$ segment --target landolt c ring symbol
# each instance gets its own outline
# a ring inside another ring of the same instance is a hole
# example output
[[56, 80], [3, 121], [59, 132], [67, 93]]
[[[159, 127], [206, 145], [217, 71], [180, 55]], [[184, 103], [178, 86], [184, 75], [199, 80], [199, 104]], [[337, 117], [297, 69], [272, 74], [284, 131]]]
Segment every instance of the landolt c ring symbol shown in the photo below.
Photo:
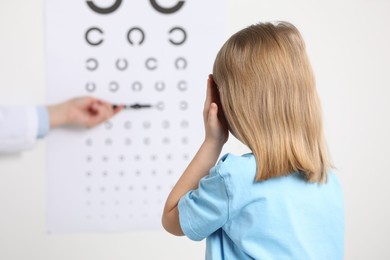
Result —
[[157, 11], [164, 14], [171, 14], [176, 12], [181, 9], [185, 2], [183, 1], [178, 1], [178, 3], [174, 6], [169, 8], [165, 8], [159, 5], [156, 1], [157, 0], [150, 0], [150, 2], [153, 8]]
[[121, 4], [122, 2], [122, 0], [116, 0], [114, 4], [112, 6], [105, 8], [100, 7], [96, 5], [95, 4], [92, 0], [86, 2], [89, 7], [95, 12], [101, 14], [109, 14], [117, 10]]

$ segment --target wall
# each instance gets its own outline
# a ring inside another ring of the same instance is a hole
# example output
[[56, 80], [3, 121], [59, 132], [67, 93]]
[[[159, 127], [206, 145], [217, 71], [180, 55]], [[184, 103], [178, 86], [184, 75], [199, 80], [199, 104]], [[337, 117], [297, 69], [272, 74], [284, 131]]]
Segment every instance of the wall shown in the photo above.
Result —
[[[387, 165], [388, 148], [390, 144], [389, 100], [390, 94], [390, 29], [390, 2], [385, 0], [306, 1], [300, 0], [278, 0], [270, 1], [250, 0], [232, 1], [228, 1], [229, 33], [234, 32], [252, 23], [269, 20], [286, 20], [295, 24], [303, 34], [316, 75], [324, 112], [327, 140], [345, 193], [346, 221], [346, 240], [345, 259], [351, 260], [368, 259], [390, 259], [387, 236], [390, 232], [390, 203], [385, 202], [390, 194], [388, 187], [390, 177]], [[134, 233], [51, 235], [46, 232], [46, 192], [45, 143], [41, 140], [33, 149], [17, 155], [0, 156], [0, 259], [96, 259], [202, 259], [204, 255], [204, 242], [192, 242], [185, 238], [177, 238], [162, 232], [138, 232]], [[45, 104], [43, 0], [22, 1], [0, 1], [0, 104]], [[224, 149], [238, 153], [246, 150], [233, 139]]]

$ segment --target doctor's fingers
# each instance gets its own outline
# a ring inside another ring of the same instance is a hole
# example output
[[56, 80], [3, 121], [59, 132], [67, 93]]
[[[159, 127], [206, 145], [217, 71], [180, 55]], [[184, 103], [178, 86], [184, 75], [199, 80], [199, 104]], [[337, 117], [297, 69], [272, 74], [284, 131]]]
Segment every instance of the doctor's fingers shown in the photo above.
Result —
[[88, 115], [88, 127], [92, 127], [97, 125], [107, 120], [113, 116], [114, 114], [114, 110], [113, 110], [111, 105], [107, 103], [107, 104], [99, 102], [98, 103], [94, 103], [91, 108], [92, 108], [92, 110]]

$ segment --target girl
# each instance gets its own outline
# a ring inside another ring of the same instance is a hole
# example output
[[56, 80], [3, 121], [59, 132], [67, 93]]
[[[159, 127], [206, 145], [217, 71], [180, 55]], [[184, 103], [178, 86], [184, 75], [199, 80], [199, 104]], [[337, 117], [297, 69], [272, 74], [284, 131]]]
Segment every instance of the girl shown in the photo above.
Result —
[[[293, 25], [285, 22], [253, 25], [236, 33], [221, 47], [214, 64], [213, 75], [209, 76], [204, 111], [205, 139], [199, 150], [169, 195], [164, 209], [162, 222], [165, 229], [175, 235], [185, 235], [194, 240], [206, 239], [206, 259], [294, 259], [335, 260], [343, 258], [343, 239], [344, 219], [341, 187], [330, 167], [324, 139], [320, 105], [316, 90], [314, 77], [301, 35]], [[251, 149], [252, 153], [241, 156], [227, 154], [215, 165], [229, 132]]]

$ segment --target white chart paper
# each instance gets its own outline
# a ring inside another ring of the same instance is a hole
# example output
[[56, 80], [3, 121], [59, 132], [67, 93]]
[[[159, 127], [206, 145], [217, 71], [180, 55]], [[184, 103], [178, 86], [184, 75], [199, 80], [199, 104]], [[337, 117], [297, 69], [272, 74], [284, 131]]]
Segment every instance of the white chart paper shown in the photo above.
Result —
[[82, 1], [46, 0], [46, 66], [48, 103], [57, 103], [76, 96], [92, 95], [119, 104], [150, 104], [153, 108], [137, 109], [123, 111], [110, 121], [93, 129], [62, 128], [51, 131], [48, 137], [48, 227], [50, 232], [126, 231], [160, 228], [162, 209], [167, 196], [176, 181], [195, 153], [203, 138], [202, 111], [208, 74], [212, 72], [212, 65], [216, 54], [226, 36], [225, 0], [188, 0], [184, 1], [170, 0], [132, 1], [108, 0]]

